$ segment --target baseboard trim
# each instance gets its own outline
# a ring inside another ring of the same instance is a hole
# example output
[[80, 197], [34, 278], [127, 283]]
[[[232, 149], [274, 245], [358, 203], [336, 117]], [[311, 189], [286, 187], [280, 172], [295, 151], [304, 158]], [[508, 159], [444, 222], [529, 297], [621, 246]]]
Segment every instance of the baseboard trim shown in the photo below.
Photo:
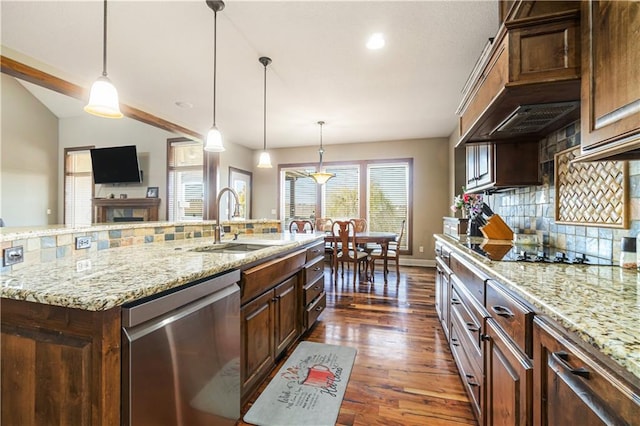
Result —
[[436, 265], [435, 260], [423, 259], [418, 259], [404, 258], [400, 257], [400, 265], [403, 266], [410, 266], [431, 267], [435, 267]]

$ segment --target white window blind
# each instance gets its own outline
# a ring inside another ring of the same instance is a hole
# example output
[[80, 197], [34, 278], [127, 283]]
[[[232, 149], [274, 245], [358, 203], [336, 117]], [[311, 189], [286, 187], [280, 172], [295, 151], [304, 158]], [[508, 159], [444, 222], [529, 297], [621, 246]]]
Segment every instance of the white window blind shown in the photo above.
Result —
[[314, 220], [315, 216], [317, 199], [317, 185], [314, 180], [308, 177], [308, 173], [314, 171], [313, 169], [304, 170], [282, 169], [283, 179], [283, 186], [282, 190], [283, 198], [282, 202], [283, 216], [287, 227], [292, 219], [305, 219]]
[[172, 221], [189, 220], [202, 220], [203, 216], [204, 198], [203, 165], [204, 160], [202, 143], [184, 139], [186, 140], [173, 140], [169, 141], [167, 164], [168, 176], [167, 200], [168, 210], [168, 220]]
[[83, 149], [79, 150], [67, 150], [65, 155], [64, 202], [64, 223], [71, 226], [84, 225], [90, 225], [92, 221], [93, 180], [90, 153], [88, 149]]
[[359, 183], [360, 177], [360, 169], [358, 165], [343, 165], [339, 166], [326, 167], [326, 171], [334, 174], [336, 176], [323, 185], [323, 213], [322, 217], [329, 217], [335, 220], [340, 220], [363, 217], [360, 213], [359, 203], [360, 197]]
[[[382, 164], [369, 164], [367, 168], [368, 174], [368, 195], [367, 204], [369, 229], [373, 231], [394, 232], [400, 233], [403, 219], [408, 225], [409, 199], [409, 175], [410, 171], [408, 163], [386, 163]], [[405, 235], [403, 239], [401, 249], [408, 249], [407, 229], [405, 224]]]

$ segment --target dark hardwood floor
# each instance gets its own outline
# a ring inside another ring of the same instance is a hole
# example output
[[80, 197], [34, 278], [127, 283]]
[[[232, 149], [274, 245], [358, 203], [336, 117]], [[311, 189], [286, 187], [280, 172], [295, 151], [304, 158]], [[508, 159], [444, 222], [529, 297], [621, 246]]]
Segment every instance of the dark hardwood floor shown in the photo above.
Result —
[[[381, 272], [376, 271], [375, 283], [353, 283], [352, 276], [345, 271], [344, 281], [340, 276], [334, 283], [329, 269], [325, 267], [325, 288], [327, 292], [327, 307], [312, 330], [303, 336], [304, 340], [356, 347], [358, 352], [338, 418], [338, 425], [400, 425], [404, 426], [477, 425], [435, 311], [434, 300], [435, 268], [401, 267], [398, 281], [394, 270], [389, 273], [388, 284], [384, 283]], [[243, 410], [243, 415], [259, 394], [258, 392]], [[278, 371], [284, 358], [271, 374]], [[240, 420], [237, 425], [248, 425]], [[261, 386], [260, 391], [266, 386], [267, 381]]]

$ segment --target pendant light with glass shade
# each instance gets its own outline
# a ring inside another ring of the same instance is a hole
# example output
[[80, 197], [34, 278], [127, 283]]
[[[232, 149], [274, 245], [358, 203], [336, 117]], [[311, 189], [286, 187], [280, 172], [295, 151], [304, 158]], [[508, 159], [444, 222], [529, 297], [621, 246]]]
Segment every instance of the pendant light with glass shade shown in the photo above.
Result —
[[309, 173], [309, 177], [313, 178], [316, 182], [321, 185], [327, 182], [331, 178], [335, 177], [335, 174], [327, 172], [322, 172], [322, 167], [323, 157], [324, 151], [322, 143], [322, 126], [326, 123], [323, 121], [317, 121], [320, 126], [320, 147], [318, 151], [320, 160], [319, 162], [318, 171], [313, 173]]
[[266, 92], [267, 66], [273, 61], [268, 57], [260, 57], [259, 61], [264, 67], [264, 127], [263, 150], [260, 155], [259, 159], [258, 168], [272, 168], [271, 160], [269, 154], [266, 150], [266, 101], [267, 97]]
[[210, 152], [221, 152], [225, 151], [222, 139], [222, 134], [216, 126], [216, 53], [217, 17], [217, 13], [223, 10], [225, 6], [224, 1], [206, 0], [206, 5], [214, 11], [214, 44], [213, 49], [214, 53], [213, 72], [213, 124], [207, 134], [205, 141], [204, 150]]
[[85, 111], [94, 115], [106, 118], [122, 118], [123, 116], [119, 108], [119, 103], [118, 94], [116, 89], [107, 76], [107, 0], [104, 0], [103, 5], [103, 69], [102, 74], [93, 84], [91, 88], [88, 104], [84, 108]]

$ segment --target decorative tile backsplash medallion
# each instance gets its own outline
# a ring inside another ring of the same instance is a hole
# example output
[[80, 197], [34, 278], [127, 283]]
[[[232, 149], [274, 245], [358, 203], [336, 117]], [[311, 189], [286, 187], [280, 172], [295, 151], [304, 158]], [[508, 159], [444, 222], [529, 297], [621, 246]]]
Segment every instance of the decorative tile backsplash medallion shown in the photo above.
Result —
[[628, 165], [627, 161], [571, 162], [580, 152], [580, 147], [574, 147], [555, 154], [555, 182], [556, 186], [555, 209], [555, 218], [556, 224], [563, 224], [593, 226], [603, 226], [621, 228], [628, 228], [628, 205], [627, 201], [628, 171]]

